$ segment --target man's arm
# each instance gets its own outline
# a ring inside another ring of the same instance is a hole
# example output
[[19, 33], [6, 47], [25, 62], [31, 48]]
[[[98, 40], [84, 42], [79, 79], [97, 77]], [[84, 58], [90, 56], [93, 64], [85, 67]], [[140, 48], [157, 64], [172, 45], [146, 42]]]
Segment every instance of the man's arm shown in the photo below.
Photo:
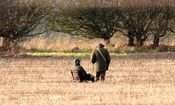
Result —
[[107, 49], [106, 52], [106, 57], [107, 69], [108, 70], [109, 65], [111, 61], [111, 58], [109, 53]]

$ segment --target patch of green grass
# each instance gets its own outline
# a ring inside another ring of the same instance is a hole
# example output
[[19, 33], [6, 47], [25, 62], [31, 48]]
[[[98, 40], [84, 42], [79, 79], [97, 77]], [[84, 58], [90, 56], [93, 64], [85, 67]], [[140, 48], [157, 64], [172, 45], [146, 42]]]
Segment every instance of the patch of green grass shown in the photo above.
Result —
[[37, 56], [53, 56], [66, 57], [85, 57], [90, 56], [90, 53], [72, 53], [58, 52], [29, 52], [25, 54], [28, 54], [26, 55]]
[[[42, 50], [34, 49], [30, 49], [32, 50], [27, 50], [27, 53], [25, 54], [32, 56], [51, 56], [66, 57], [90, 57], [92, 50], [93, 49], [76, 49], [72, 50], [58, 51]], [[149, 49], [146, 47], [142, 47], [144, 48], [141, 48], [133, 50], [127, 50], [123, 51], [117, 50], [110, 51], [110, 55], [114, 57], [117, 56], [125, 56], [134, 55], [138, 55], [153, 54], [160, 53], [160, 51], [158, 51], [155, 49]]]
[[91, 53], [92, 51], [92, 49], [72, 49], [70, 50], [66, 50], [60, 51], [58, 52], [69, 53]]
[[[26, 53], [27, 55], [34, 56], [49, 56], [64, 57], [90, 57], [91, 53], [87, 52], [89, 53], [79, 53], [71, 52], [73, 53], [69, 52], [70, 53], [66, 52], [67, 53], [63, 52], [30, 52]], [[110, 53], [110, 55], [115, 57], [116, 56], [126, 56], [131, 54], [125, 53]]]
[[[61, 51], [57, 52], [59, 51], [54, 51], [40, 50], [28, 50], [26, 54], [32, 56], [48, 56], [63, 57], [90, 57], [92, 51], [89, 50], [87, 51], [84, 50], [83, 52], [83, 50], [79, 52], [80, 51], [75, 52], [69, 51]], [[115, 52], [110, 52], [110, 54], [112, 57], [119, 56], [126, 56], [134, 54], [137, 54], [134, 52], [127, 52], [117, 51], [113, 51]]]
[[77, 49], [63, 50], [58, 50], [60, 51], [55, 50], [51, 50], [37, 49], [29, 49], [25, 51], [32, 53], [38, 52], [36, 53], [40, 52], [38, 53], [48, 53], [46, 52], [51, 53], [59, 53], [57, 52], [62, 53], [91, 53], [92, 51], [92, 49]]

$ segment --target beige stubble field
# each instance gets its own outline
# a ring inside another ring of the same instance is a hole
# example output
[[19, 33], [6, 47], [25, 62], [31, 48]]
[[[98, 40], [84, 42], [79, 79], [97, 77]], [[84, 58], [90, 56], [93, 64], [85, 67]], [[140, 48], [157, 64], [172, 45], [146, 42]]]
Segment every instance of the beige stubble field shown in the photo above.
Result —
[[[72, 83], [71, 78], [70, 70], [72, 66], [72, 62], [74, 58], [70, 57], [30, 57], [4, 58], [0, 58], [0, 105], [175, 105], [175, 54], [163, 54], [159, 55], [149, 55], [141, 56], [133, 55], [135, 56], [116, 57], [112, 58], [112, 60], [109, 71], [107, 72], [106, 79], [105, 83]], [[86, 70], [92, 73], [92, 66], [87, 58], [82, 59], [82, 64]]]

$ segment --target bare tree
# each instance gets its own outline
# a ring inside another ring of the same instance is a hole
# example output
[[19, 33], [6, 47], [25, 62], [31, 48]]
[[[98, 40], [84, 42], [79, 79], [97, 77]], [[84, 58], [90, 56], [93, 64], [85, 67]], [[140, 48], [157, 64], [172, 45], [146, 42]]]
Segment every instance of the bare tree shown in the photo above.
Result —
[[[47, 15], [49, 11], [48, 5], [44, 4], [47, 3], [42, 0], [42, 2], [37, 2], [37, 0], [30, 1], [10, 0], [2, 0], [0, 3], [1, 7], [0, 12], [0, 36], [3, 37], [3, 47], [6, 49], [10, 49], [17, 46], [19, 40], [24, 37], [36, 35], [44, 32], [45, 30], [42, 28], [41, 28], [43, 24], [43, 20]], [[38, 29], [36, 28], [41, 27]]]
[[[143, 46], [145, 41], [147, 40], [149, 33], [157, 33], [159, 34], [155, 34], [154, 42], [157, 43], [156, 40], [163, 35], [165, 31], [166, 33], [165, 29], [162, 30], [163, 26], [165, 28], [166, 27], [170, 27], [169, 25], [172, 21], [173, 17], [172, 12], [173, 11], [175, 2], [172, 0], [166, 1], [168, 0], [141, 0], [143, 1], [137, 0], [127, 0], [129, 1], [123, 0], [87, 0], [86, 2], [82, 0], [70, 0], [66, 1], [60, 0], [59, 4], [58, 2], [60, 9], [56, 10], [51, 19], [52, 20], [50, 25], [52, 30], [59, 32], [62, 32], [76, 35], [80, 35], [91, 38], [102, 38], [108, 42], [109, 42], [109, 39], [113, 36], [115, 32], [120, 31], [127, 30], [128, 32], [127, 36], [129, 40], [128, 41], [128, 45], [130, 46], [134, 46], [136, 45], [138, 47]], [[161, 9], [165, 7], [171, 7], [171, 9], [163, 9]], [[65, 5], [61, 7], [62, 6], [60, 5]]]
[[[143, 45], [144, 42], [148, 37], [151, 25], [152, 25], [155, 17], [156, 17], [157, 9], [157, 8], [145, 6], [137, 7], [138, 6], [134, 7], [128, 7], [124, 9], [123, 8], [122, 17], [123, 28], [128, 30], [128, 34], [125, 36], [127, 36], [129, 40], [128, 41], [128, 46], [135, 46], [135, 45], [139, 47]], [[134, 43], [136, 42], [136, 44]], [[135, 40], [136, 38], [136, 41]]]
[[162, 0], [158, 1], [154, 0], [146, 1], [144, 0], [140, 2], [137, 0], [126, 1], [124, 8], [123, 9], [122, 16], [123, 28], [127, 30], [128, 30], [128, 34], [126, 35], [128, 38], [128, 45], [130, 46], [134, 46], [136, 45], [138, 47], [142, 46], [144, 42], [148, 37], [149, 33], [155, 33], [154, 38], [154, 45], [157, 46], [158, 46], [159, 40], [159, 38], [165, 35], [166, 31], [172, 29], [169, 24], [171, 23], [173, 18], [174, 18], [174, 4], [175, 2], [171, 0], [170, 1]]
[[[80, 1], [75, 3], [74, 6], [67, 8], [62, 8], [57, 10], [57, 11], [51, 20], [51, 30], [59, 32], [61, 32], [77, 35], [81, 35], [85, 37], [92, 38], [101, 38], [105, 40], [107, 44], [110, 43], [110, 39], [114, 34], [117, 30], [121, 20], [120, 15], [119, 15], [121, 10], [117, 7], [112, 7], [114, 6], [109, 7], [110, 4], [108, 4], [106, 2], [102, 1], [97, 0], [95, 1], [89, 0], [92, 5], [91, 4], [90, 6], [88, 1], [86, 5], [83, 5], [84, 4], [84, 3]], [[104, 5], [105, 3], [106, 3], [106, 5]], [[82, 5], [78, 5], [81, 4], [83, 4]]]
[[167, 34], [167, 32], [173, 32], [173, 28], [175, 28], [170, 24], [172, 24], [175, 18], [175, 8], [170, 6], [166, 6], [162, 7], [159, 7], [159, 13], [158, 11], [155, 20], [154, 18], [154, 23], [152, 25], [152, 32], [154, 33], [153, 46], [154, 47], [158, 47], [160, 40], [161, 37], [165, 37]]

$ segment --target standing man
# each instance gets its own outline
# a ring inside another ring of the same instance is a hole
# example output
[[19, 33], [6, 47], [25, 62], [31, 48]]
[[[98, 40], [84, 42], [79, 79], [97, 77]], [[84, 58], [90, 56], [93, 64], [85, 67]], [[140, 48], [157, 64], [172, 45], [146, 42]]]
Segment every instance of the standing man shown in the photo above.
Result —
[[111, 58], [107, 49], [103, 48], [106, 47], [101, 43], [97, 45], [96, 49], [93, 50], [91, 57], [91, 63], [95, 64], [94, 65], [94, 69], [96, 72], [96, 81], [100, 80], [103, 81], [105, 80], [106, 70], [107, 72], [111, 59]]

